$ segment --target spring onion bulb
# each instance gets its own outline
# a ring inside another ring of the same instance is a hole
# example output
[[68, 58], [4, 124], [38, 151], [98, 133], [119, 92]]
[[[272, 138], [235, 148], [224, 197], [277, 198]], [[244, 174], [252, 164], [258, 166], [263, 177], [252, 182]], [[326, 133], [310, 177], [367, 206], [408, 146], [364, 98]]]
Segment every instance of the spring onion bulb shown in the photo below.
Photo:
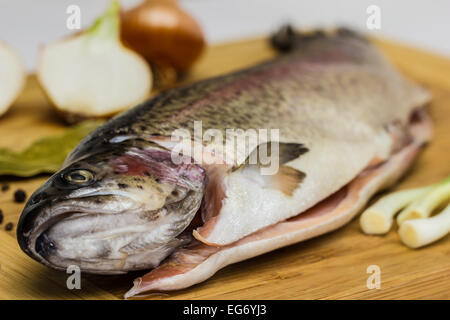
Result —
[[360, 226], [364, 233], [369, 234], [385, 234], [391, 229], [393, 222], [394, 215], [413, 201], [430, 191], [433, 187], [430, 186], [426, 187], [408, 190], [403, 190], [395, 192], [381, 198], [375, 203], [363, 212], [360, 219]]
[[400, 238], [404, 244], [411, 248], [418, 248], [429, 244], [442, 238], [450, 232], [450, 203], [442, 212], [430, 218], [415, 219], [406, 221], [401, 224], [399, 231]]

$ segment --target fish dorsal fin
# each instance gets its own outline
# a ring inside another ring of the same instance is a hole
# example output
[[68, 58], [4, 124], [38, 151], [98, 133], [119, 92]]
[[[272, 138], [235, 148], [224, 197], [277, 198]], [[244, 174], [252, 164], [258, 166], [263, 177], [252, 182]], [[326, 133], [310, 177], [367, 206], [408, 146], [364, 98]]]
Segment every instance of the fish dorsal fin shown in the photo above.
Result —
[[260, 184], [264, 187], [277, 189], [281, 191], [285, 194], [291, 196], [306, 176], [306, 174], [294, 168], [284, 165], [287, 163], [298, 158], [303, 154], [309, 151], [303, 144], [291, 143], [267, 142], [259, 145], [254, 149], [241, 165], [232, 169], [232, 172], [239, 171]]

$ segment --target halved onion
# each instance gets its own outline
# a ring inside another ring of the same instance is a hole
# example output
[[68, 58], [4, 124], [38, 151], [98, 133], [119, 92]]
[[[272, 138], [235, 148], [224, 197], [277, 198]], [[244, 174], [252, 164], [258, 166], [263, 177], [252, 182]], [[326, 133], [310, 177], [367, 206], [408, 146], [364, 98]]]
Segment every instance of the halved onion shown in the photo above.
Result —
[[4, 114], [9, 108], [21, 92], [24, 86], [26, 78], [26, 74], [24, 66], [19, 56], [10, 46], [5, 43], [0, 43], [0, 115]]
[[37, 72], [38, 77], [47, 94], [58, 110], [62, 112], [68, 120], [83, 118], [102, 117], [109, 116], [131, 107], [144, 100], [149, 94], [152, 83], [152, 76], [150, 68], [144, 59], [132, 50], [127, 48], [121, 43], [120, 34], [119, 6], [117, 2], [113, 2], [104, 15], [99, 18], [92, 27], [82, 33], [46, 46], [42, 50]]

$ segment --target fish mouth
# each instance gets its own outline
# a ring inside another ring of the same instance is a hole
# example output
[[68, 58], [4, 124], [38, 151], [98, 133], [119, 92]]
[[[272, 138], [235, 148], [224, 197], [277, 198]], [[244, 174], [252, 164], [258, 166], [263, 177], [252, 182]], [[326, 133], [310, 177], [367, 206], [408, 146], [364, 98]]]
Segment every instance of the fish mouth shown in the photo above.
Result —
[[[77, 265], [81, 267], [86, 267], [85, 263], [71, 259], [66, 259], [58, 256], [58, 248], [55, 241], [50, 237], [51, 231], [61, 223], [65, 221], [76, 221], [82, 217], [104, 215], [122, 214], [123, 212], [102, 211], [97, 209], [81, 208], [75, 204], [76, 198], [71, 205], [64, 202], [59, 205], [51, 207], [45, 203], [41, 203], [37, 205], [27, 205], [22, 215], [17, 228], [17, 236], [20, 247], [25, 253], [37, 261], [54, 269], [61, 270], [65, 270], [70, 265]], [[95, 273], [96, 269], [90, 270], [88, 266], [85, 271]], [[108, 270], [111, 273], [125, 273], [120, 271]], [[98, 273], [102, 273], [101, 269]]]
[[180, 245], [187, 241], [180, 235], [189, 224], [200, 207], [202, 196], [193, 191], [189, 191], [184, 198], [177, 202], [169, 203], [156, 210], [146, 210], [142, 204], [136, 203], [124, 197], [114, 195], [115, 203], [121, 206], [121, 210], [98, 208], [80, 205], [80, 199], [73, 199], [52, 205], [46, 204], [26, 206], [23, 216], [29, 218], [20, 220], [17, 230], [17, 235], [20, 246], [24, 252], [34, 259], [54, 269], [65, 270], [70, 266], [78, 266], [83, 272], [99, 274], [122, 274], [131, 271], [152, 268], [156, 266]]

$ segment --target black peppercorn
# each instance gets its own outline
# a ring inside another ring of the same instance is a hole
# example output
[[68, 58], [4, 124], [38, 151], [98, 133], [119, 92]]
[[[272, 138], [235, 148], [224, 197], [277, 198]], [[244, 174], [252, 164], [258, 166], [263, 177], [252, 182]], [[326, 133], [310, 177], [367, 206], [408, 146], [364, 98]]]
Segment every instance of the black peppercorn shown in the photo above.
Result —
[[10, 222], [5, 225], [5, 230], [8, 231], [12, 230], [14, 225], [12, 224], [14, 223]]
[[1, 190], [4, 192], [8, 190], [9, 190], [9, 185], [5, 184], [4, 183], [1, 187]]
[[1, 209], [0, 210], [0, 224], [2, 224], [3, 220], [4, 216], [3, 218], [3, 213]]
[[25, 201], [26, 199], [26, 193], [22, 189], [18, 189], [14, 194], [14, 201], [18, 203], [21, 203]]

